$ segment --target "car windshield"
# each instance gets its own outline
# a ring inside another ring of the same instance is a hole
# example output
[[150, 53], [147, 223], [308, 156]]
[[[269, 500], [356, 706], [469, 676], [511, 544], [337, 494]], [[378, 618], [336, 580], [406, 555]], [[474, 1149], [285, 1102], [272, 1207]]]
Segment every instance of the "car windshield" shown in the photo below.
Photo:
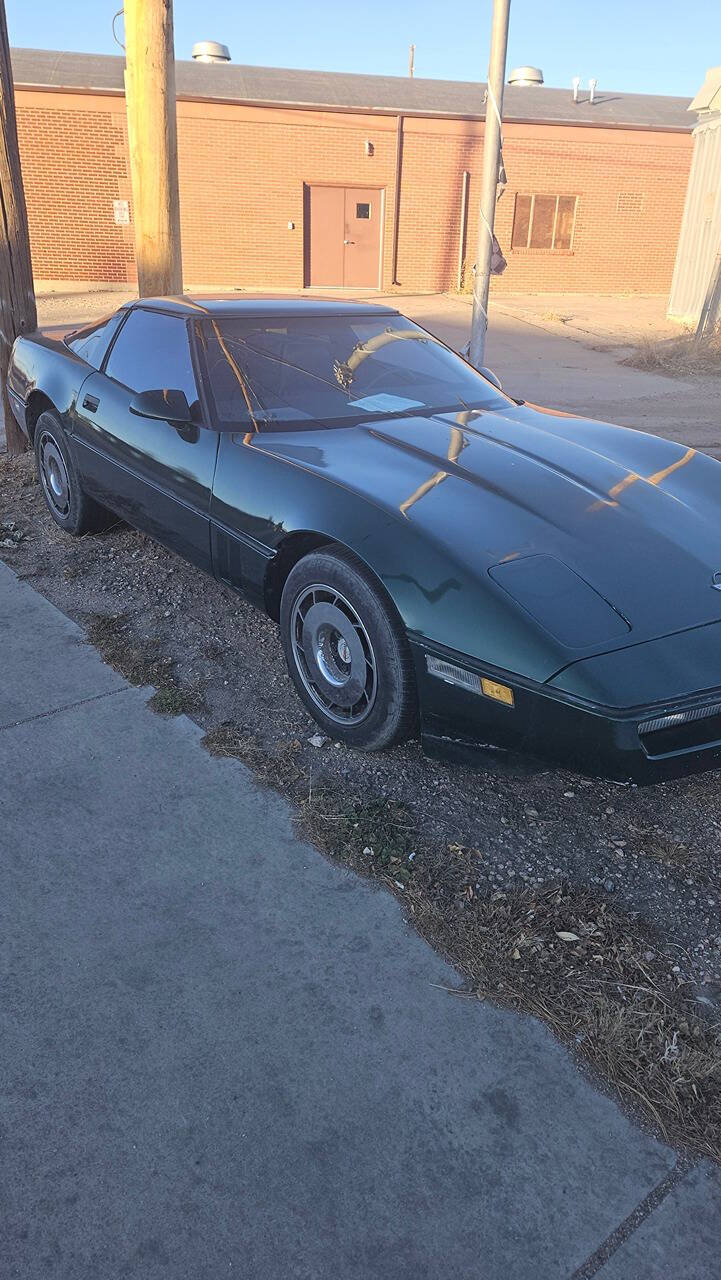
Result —
[[451, 350], [404, 317], [394, 315], [364, 316], [340, 315], [331, 317], [198, 319], [196, 330], [207, 367], [208, 381], [218, 425], [270, 430], [347, 426], [370, 420], [409, 414], [507, 406], [507, 398]]

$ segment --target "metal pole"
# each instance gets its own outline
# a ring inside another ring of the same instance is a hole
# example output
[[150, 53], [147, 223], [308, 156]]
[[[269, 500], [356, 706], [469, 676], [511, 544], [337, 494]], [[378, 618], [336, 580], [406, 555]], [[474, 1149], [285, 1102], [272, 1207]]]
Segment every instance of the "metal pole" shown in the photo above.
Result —
[[399, 242], [402, 175], [403, 137], [404, 118], [400, 113], [397, 118], [395, 177], [393, 229], [392, 236], [392, 284], [397, 285]]
[[483, 365], [484, 358], [493, 238], [493, 231], [500, 159], [501, 127], [508, 35], [510, 0], [494, 0], [488, 78], [488, 87], [485, 117], [481, 199], [479, 212], [478, 241], [474, 281], [470, 349], [470, 362], [478, 368]]
[[468, 209], [468, 187], [470, 175], [468, 170], [463, 170], [462, 183], [459, 238], [457, 272], [457, 290], [461, 290], [463, 282], [463, 270], [465, 255]]

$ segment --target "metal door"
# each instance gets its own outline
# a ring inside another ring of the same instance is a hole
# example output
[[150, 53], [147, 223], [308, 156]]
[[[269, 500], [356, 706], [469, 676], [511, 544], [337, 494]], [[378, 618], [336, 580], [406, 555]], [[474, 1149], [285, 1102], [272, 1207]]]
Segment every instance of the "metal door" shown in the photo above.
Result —
[[344, 206], [344, 285], [348, 287], [379, 287], [380, 238], [380, 191], [371, 189], [346, 188]]
[[310, 266], [308, 283], [314, 286], [361, 288], [377, 288], [379, 284], [382, 193], [379, 189], [312, 186], [310, 190], [309, 245]]
[[98, 371], [84, 381], [78, 399], [72, 436], [84, 486], [95, 498], [135, 526], [209, 572], [210, 568], [210, 497], [218, 447], [218, 432], [205, 427], [178, 428], [167, 421], [145, 419], [132, 414], [128, 408], [133, 393]]

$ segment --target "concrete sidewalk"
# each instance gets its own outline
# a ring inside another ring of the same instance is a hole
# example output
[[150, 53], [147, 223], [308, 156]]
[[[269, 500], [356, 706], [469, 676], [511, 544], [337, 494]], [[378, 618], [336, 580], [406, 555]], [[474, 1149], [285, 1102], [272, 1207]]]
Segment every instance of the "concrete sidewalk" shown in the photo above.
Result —
[[79, 629], [0, 564], [0, 689], [1, 1167], [0, 1268], [3, 1278], [70, 1280], [215, 1280], [229, 1274], [248, 1280], [565, 1280], [579, 1273], [607, 1280], [713, 1280], [721, 1248], [721, 1178], [704, 1160], [692, 1167], [631, 1124], [611, 1100], [596, 1092], [540, 1023], [449, 994], [458, 976], [408, 929], [393, 898], [331, 864], [295, 837], [285, 803], [257, 786], [240, 763], [208, 757], [190, 720], [160, 718], [87, 646]]

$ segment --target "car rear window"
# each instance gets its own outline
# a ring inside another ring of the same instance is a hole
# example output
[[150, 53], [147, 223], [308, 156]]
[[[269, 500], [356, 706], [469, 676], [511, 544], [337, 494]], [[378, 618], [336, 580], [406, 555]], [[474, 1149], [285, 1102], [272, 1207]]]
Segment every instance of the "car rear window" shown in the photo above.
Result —
[[121, 310], [96, 322], [89, 326], [76, 330], [65, 338], [65, 345], [78, 356], [97, 370], [101, 367], [105, 354], [114, 335], [126, 313]]
[[380, 417], [507, 405], [507, 399], [457, 355], [405, 317], [395, 316], [352, 316], [275, 318], [229, 317], [196, 321], [196, 333], [204, 358], [211, 397], [218, 425], [252, 426], [267, 430], [350, 425]]

